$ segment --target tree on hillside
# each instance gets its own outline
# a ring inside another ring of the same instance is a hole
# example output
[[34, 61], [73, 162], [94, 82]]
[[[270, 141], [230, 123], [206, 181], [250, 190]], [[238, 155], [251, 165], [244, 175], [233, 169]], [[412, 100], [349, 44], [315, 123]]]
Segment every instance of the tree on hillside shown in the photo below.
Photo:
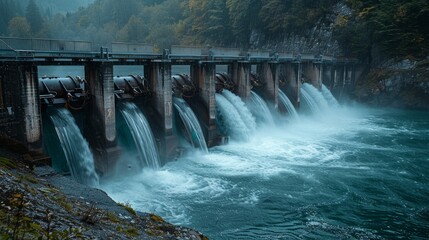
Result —
[[30, 0], [29, 4], [27, 6], [25, 15], [28, 22], [30, 26], [31, 30], [32, 33], [35, 34], [39, 33], [42, 29], [43, 27], [44, 21], [40, 12], [39, 8], [36, 4], [34, 0]]
[[429, 2], [426, 0], [415, 0], [411, 1], [401, 0], [349, 0], [348, 3], [353, 10], [353, 14], [345, 18], [342, 24], [337, 24], [335, 36], [344, 50], [346, 55], [350, 54], [361, 59], [367, 59], [371, 62], [374, 49], [378, 49], [383, 56], [394, 57], [411, 57], [420, 58], [429, 55], [429, 31], [427, 25], [429, 21]]
[[6, 35], [8, 31], [8, 27], [10, 20], [14, 17], [19, 15], [20, 11], [19, 6], [19, 2], [15, 2], [14, 0], [0, 0], [0, 10], [1, 8], [2, 12], [0, 15], [0, 34], [5, 35]]
[[373, 19], [374, 34], [375, 39], [384, 52], [391, 56], [402, 56], [411, 55], [415, 57], [422, 57], [429, 53], [429, 31], [427, 25], [429, 21], [429, 2], [425, 0], [403, 1], [405, 0], [382, 0], [376, 9], [376, 13]]
[[14, 37], [30, 37], [30, 26], [27, 21], [25, 17], [15, 17], [10, 20], [8, 28], [9, 32], [9, 36]]
[[281, 0], [263, 0], [262, 7], [259, 14], [262, 21], [265, 27], [265, 33], [270, 36], [277, 36], [284, 32], [286, 28], [287, 24], [287, 11], [290, 4]]
[[114, 0], [107, 0], [105, 4], [106, 8], [105, 10], [107, 15], [110, 15], [112, 20], [113, 20], [119, 25], [126, 25], [129, 20], [131, 16], [138, 16], [138, 15], [140, 11], [140, 5], [137, 0], [120, 0], [122, 1]]
[[144, 41], [146, 34], [143, 21], [139, 18], [133, 15], [129, 19], [126, 25], [117, 33], [116, 40], [120, 41], [129, 42], [133, 42], [140, 43]]
[[200, 43], [207, 43], [219, 45], [224, 45], [231, 44], [231, 35], [229, 16], [226, 6], [226, 0], [189, 0], [188, 8], [189, 12], [188, 20], [193, 34], [198, 39]]
[[177, 39], [176, 33], [172, 25], [158, 24], [160, 25], [154, 25], [154, 28], [158, 30], [154, 31], [149, 31], [149, 35], [145, 38], [145, 42], [152, 44], [154, 44], [155, 48], [160, 52], [164, 49], [166, 49], [170, 48], [170, 46], [179, 44], [180, 43], [178, 37]]
[[259, 13], [261, 6], [261, 0], [227, 0], [226, 3], [228, 8], [229, 16], [231, 23], [232, 32], [235, 38], [237, 43], [247, 45], [248, 45], [252, 30], [258, 29], [260, 24]]

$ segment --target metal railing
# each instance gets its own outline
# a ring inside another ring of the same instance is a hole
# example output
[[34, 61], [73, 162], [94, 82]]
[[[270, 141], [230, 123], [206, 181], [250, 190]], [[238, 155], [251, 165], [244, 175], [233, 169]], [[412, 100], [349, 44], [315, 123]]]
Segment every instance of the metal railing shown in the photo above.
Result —
[[[88, 41], [84, 41], [53, 39], [31, 38], [0, 37], [0, 57], [9, 58], [37, 58], [41, 59], [46, 58], [87, 58], [116, 59], [120, 60], [127, 59], [143, 59], [162, 58], [163, 55], [154, 51], [154, 46], [150, 44], [117, 42], [111, 43], [111, 49], [104, 47], [96, 49], [94, 44]], [[200, 60], [229, 61], [243, 60], [252, 61], [272, 60], [282, 62], [301, 62], [310, 61], [322, 63], [357, 63], [356, 59], [300, 53], [273, 53], [263, 50], [254, 50], [242, 51], [241, 49], [229, 48], [219, 48], [215, 47], [207, 48], [187, 46], [171, 46], [170, 51], [165, 53], [170, 60]]]
[[57, 39], [25, 38], [4, 37], [0, 37], [0, 50], [23, 51], [21, 50], [34, 51], [57, 51], [78, 52], [92, 52], [92, 43], [88, 41], [61, 40]]
[[177, 59], [196, 58], [200, 58], [206, 56], [208, 56], [208, 51], [202, 48], [202, 47], [191, 46], [171, 45], [170, 50], [168, 58], [173, 59]]
[[111, 52], [114, 53], [120, 53], [139, 54], [154, 54], [154, 49], [153, 45], [148, 44], [136, 43], [115, 42], [111, 44]]

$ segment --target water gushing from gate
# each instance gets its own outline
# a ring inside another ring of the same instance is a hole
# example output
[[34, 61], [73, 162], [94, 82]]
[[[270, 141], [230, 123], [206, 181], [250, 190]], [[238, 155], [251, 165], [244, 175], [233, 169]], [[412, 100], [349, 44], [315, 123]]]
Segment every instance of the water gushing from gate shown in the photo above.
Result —
[[321, 92], [324, 97], [327, 101], [331, 107], [338, 107], [339, 105], [338, 101], [336, 99], [332, 94], [330, 90], [323, 84], [322, 85]]
[[130, 131], [137, 150], [139, 154], [139, 164], [141, 168], [146, 167], [154, 168], [155, 169], [159, 168], [161, 164], [155, 142], [155, 139], [153, 135], [148, 122], [142, 111], [132, 102], [127, 102], [120, 105], [119, 111], [123, 117]]
[[301, 107], [307, 106], [312, 113], [319, 113], [320, 111], [320, 109], [318, 105], [312, 97], [307, 91], [307, 90], [301, 87], [300, 91], [301, 97], [302, 100], [305, 105], [301, 105]]
[[304, 83], [301, 88], [305, 90], [310, 96], [312, 98], [319, 108], [320, 109], [325, 110], [329, 109], [329, 105], [328, 102], [319, 90], [314, 87], [313, 85], [306, 83]]
[[254, 117], [240, 97], [234, 94], [228, 90], [224, 89], [222, 93], [223, 96], [232, 104], [239, 114], [242, 120], [250, 131], [252, 131], [252, 132], [256, 130], [256, 122]]
[[299, 118], [298, 114], [295, 108], [289, 99], [283, 91], [279, 89], [278, 92], [278, 96], [280, 101], [286, 109], [288, 113], [291, 117], [291, 118], [295, 119], [299, 119]]
[[199, 123], [197, 118], [192, 110], [186, 102], [186, 101], [180, 98], [173, 98], [174, 107], [178, 112], [184, 124], [188, 136], [187, 136], [193, 147], [198, 148], [207, 154], [208, 150], [201, 127]]
[[254, 116], [258, 119], [259, 119], [263, 122], [269, 125], [273, 125], [274, 124], [274, 120], [272, 115], [266, 103], [258, 94], [251, 90], [251, 94], [250, 99], [251, 100], [249, 108]]
[[230, 102], [221, 94], [216, 93], [215, 95], [216, 103], [217, 115], [216, 119], [218, 128], [221, 133], [230, 137], [237, 140], [246, 140], [250, 139], [251, 134], [252, 130], [243, 120], [238, 111], [231, 102]]
[[93, 155], [89, 148], [88, 142], [83, 137], [71, 113], [67, 109], [61, 108], [62, 109], [53, 108], [50, 117], [55, 128], [55, 131], [58, 137], [72, 177], [78, 182], [87, 185], [95, 187], [99, 186], [99, 178], [95, 171]]

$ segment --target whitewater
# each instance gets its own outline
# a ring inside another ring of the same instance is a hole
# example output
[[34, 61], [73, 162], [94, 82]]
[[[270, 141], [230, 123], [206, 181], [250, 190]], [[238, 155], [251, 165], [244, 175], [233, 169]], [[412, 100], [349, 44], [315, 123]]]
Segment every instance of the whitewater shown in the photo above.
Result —
[[102, 187], [116, 202], [126, 202], [139, 211], [156, 213], [172, 223], [188, 226], [197, 229], [212, 239], [379, 239], [405, 238], [422, 239], [428, 237], [429, 215], [429, 154], [429, 112], [388, 109], [372, 109], [356, 105], [343, 105], [329, 110], [319, 109], [313, 114], [301, 115], [299, 119], [276, 119], [276, 124], [257, 126], [246, 141], [233, 139], [226, 145], [210, 148], [207, 154], [196, 151], [169, 163], [159, 169], [146, 168], [137, 175], [122, 174], [119, 178], [102, 180]]

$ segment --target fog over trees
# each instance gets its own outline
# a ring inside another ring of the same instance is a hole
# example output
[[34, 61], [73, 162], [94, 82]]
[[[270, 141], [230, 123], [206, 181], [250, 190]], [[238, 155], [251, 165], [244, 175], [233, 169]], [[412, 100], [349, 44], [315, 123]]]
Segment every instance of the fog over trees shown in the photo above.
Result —
[[174, 44], [193, 45], [206, 45], [247, 48], [260, 47], [269, 42], [280, 41], [293, 34], [305, 37], [316, 24], [325, 23], [334, 31], [333, 36], [343, 49], [343, 55], [365, 59], [375, 47], [388, 56], [410, 56], [418, 58], [429, 54], [429, 29], [426, 25], [429, 21], [429, 0], [297, 0], [126, 0], [65, 0], [61, 1], [49, 0], [0, 0], [0, 36], [33, 37], [88, 40], [101, 45], [117, 41], [127, 42], [150, 43], [160, 50]]

